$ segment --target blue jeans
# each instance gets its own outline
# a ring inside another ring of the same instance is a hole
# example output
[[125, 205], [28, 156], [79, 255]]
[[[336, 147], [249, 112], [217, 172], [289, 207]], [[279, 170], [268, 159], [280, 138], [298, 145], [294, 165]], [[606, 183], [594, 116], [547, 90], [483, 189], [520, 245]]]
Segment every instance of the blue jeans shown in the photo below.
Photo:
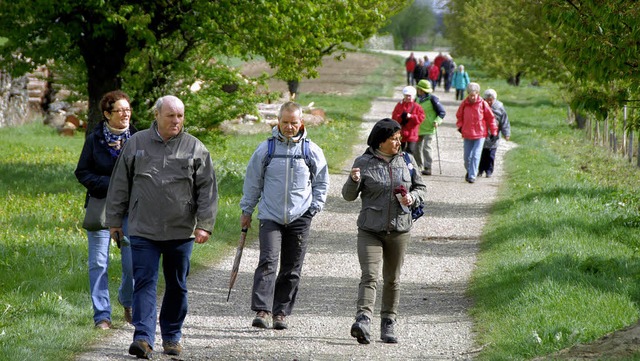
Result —
[[153, 348], [155, 337], [157, 313], [156, 304], [157, 293], [156, 295], [160, 259], [162, 255], [162, 265], [165, 282], [165, 291], [161, 307], [159, 322], [163, 341], [180, 341], [182, 333], [181, 329], [188, 310], [187, 287], [187, 278], [190, 267], [190, 260], [194, 242], [193, 238], [180, 240], [160, 241], [155, 241], [142, 237], [130, 236], [133, 262], [133, 274], [136, 281], [133, 296], [133, 309], [132, 322], [135, 328], [133, 340], [144, 340]]
[[[88, 243], [88, 263], [90, 286], [90, 290], [94, 313], [94, 324], [104, 320], [111, 322], [111, 308], [108, 281], [108, 266], [109, 260], [110, 238], [109, 229], [95, 231], [87, 231]], [[133, 289], [133, 279], [131, 253], [131, 248], [123, 245], [120, 250], [121, 255], [122, 271], [121, 282], [118, 293], [118, 300], [125, 307], [131, 307], [132, 303]], [[127, 235], [128, 224], [128, 220], [126, 216], [123, 220], [123, 231]]]
[[[259, 263], [254, 274], [251, 310], [256, 311], [264, 311], [271, 312], [275, 315], [279, 314], [290, 315], [294, 306], [302, 273], [302, 268], [307, 248], [307, 242], [312, 216], [306, 214], [287, 225], [283, 225], [267, 220], [260, 220], [260, 229], [259, 233], [260, 249]], [[279, 257], [280, 261], [279, 271], [276, 278]]]
[[480, 160], [485, 138], [481, 138], [479, 139], [464, 139], [464, 165], [467, 172], [467, 179], [475, 179], [478, 173], [479, 166]]

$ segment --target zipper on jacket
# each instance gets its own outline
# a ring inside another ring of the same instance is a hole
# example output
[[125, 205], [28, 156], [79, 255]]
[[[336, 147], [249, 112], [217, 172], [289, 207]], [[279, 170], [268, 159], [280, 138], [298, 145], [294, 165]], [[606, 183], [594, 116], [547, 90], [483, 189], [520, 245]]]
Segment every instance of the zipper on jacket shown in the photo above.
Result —
[[395, 196], [393, 193], [394, 188], [393, 181], [393, 173], [391, 164], [395, 156], [388, 162], [389, 178], [389, 182], [391, 186], [390, 196], [390, 201], [388, 209], [388, 212], [386, 228], [387, 235], [391, 233], [390, 225], [391, 225], [391, 211], [393, 199]]

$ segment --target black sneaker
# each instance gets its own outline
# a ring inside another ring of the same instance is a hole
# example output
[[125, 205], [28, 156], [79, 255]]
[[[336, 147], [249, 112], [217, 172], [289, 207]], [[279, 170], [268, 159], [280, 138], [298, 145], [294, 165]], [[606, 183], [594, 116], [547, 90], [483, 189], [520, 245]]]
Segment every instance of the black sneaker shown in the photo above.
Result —
[[356, 338], [358, 343], [363, 344], [370, 344], [370, 319], [366, 315], [362, 314], [356, 317], [356, 322], [352, 325], [351, 330], [351, 336]]
[[164, 350], [164, 353], [168, 355], [172, 355], [179, 356], [182, 351], [182, 345], [177, 341], [163, 341], [162, 345]]
[[381, 340], [385, 343], [396, 343], [398, 342], [394, 332], [395, 321], [391, 319], [387, 318], [382, 318], [381, 321]]
[[258, 311], [255, 318], [253, 319], [252, 326], [254, 327], [261, 328], [265, 328], [263, 329], [269, 328], [269, 320], [270, 312], [264, 311]]
[[152, 349], [146, 341], [142, 340], [134, 340], [128, 350], [129, 354], [134, 355], [138, 358], [143, 359], [152, 359], [153, 355]]
[[288, 326], [285, 320], [285, 315], [283, 314], [273, 315], [273, 328], [276, 330], [283, 330], [288, 328]]

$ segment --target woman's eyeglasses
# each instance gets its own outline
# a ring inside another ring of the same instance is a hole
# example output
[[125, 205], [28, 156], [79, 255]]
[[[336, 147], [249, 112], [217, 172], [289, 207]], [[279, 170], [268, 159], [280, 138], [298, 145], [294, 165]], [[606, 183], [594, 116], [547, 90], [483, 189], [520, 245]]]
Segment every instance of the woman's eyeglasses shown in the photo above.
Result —
[[115, 112], [121, 115], [125, 114], [126, 113], [131, 114], [132, 112], [133, 111], [129, 108], [124, 108], [120, 109], [114, 109], [110, 112], [113, 113]]

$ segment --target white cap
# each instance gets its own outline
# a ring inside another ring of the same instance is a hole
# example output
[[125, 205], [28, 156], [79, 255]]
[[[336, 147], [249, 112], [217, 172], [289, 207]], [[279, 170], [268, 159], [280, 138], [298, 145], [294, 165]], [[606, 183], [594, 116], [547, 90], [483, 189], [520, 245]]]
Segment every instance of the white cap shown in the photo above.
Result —
[[415, 98], [417, 92], [415, 88], [412, 86], [405, 86], [402, 91], [403, 95], [411, 95], [413, 99], [414, 98]]

